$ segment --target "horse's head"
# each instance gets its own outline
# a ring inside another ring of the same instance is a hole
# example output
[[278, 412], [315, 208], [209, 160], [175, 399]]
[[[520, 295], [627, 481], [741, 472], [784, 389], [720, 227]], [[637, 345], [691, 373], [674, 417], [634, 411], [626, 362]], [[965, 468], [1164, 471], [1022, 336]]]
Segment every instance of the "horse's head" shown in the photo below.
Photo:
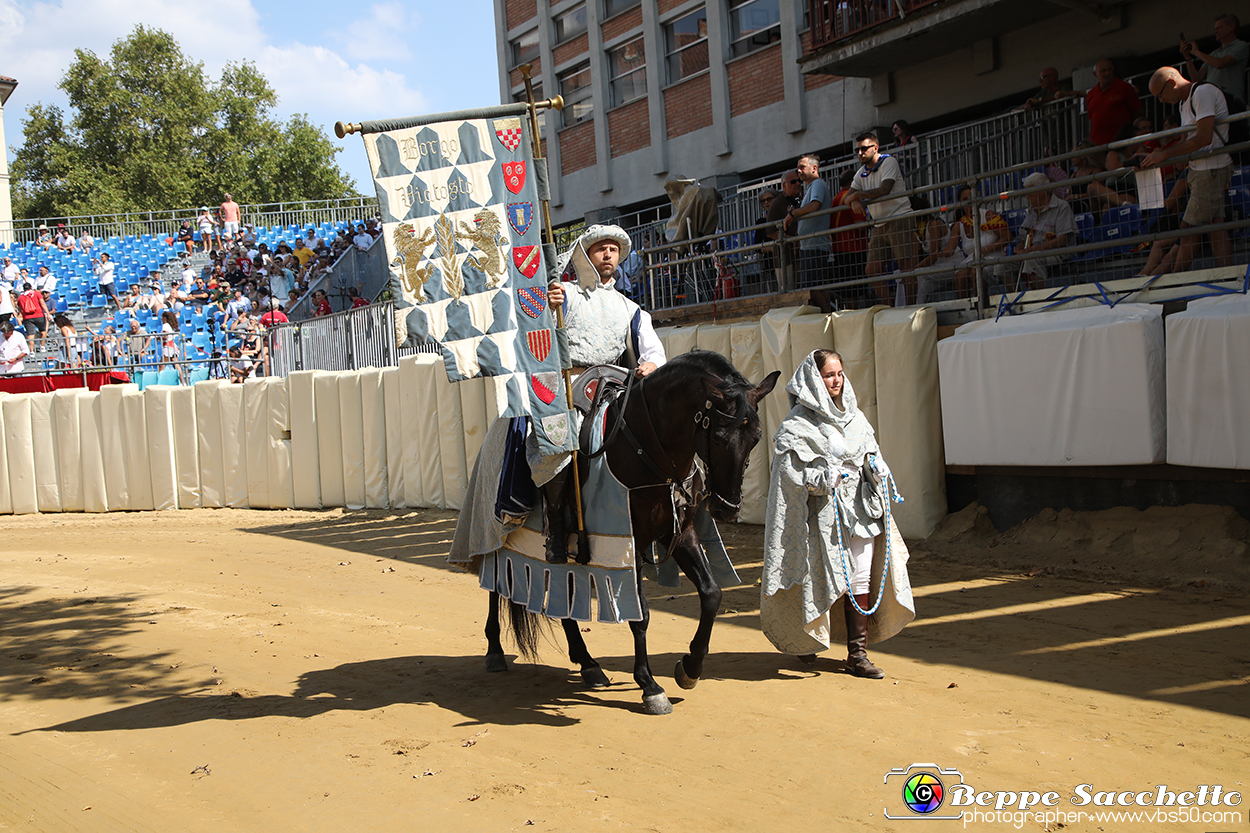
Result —
[[709, 497], [708, 510], [716, 520], [730, 521], [737, 517], [741, 507], [743, 478], [751, 451], [759, 442], [762, 431], [757, 405], [774, 387], [781, 373], [774, 371], [754, 387], [725, 360], [728, 371], [707, 383], [702, 419], [697, 420], [695, 448], [705, 463]]

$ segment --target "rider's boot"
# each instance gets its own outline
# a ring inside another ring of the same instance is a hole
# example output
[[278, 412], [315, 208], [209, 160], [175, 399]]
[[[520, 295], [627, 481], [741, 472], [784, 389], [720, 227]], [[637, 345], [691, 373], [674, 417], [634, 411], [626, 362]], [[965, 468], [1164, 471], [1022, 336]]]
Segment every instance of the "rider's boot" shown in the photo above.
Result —
[[567, 542], [568, 534], [566, 509], [569, 497], [568, 490], [571, 468], [571, 464], [558, 473], [543, 486], [546, 528], [545, 560], [549, 563], [564, 564], [568, 562]]
[[[850, 673], [855, 676], [872, 679], [881, 679], [886, 675], [869, 660], [866, 652], [868, 617], [855, 608], [848, 593], [845, 603], [845, 616], [848, 652], [847, 665]], [[870, 593], [854, 595], [854, 599], [861, 608], [867, 609], [871, 604]]]

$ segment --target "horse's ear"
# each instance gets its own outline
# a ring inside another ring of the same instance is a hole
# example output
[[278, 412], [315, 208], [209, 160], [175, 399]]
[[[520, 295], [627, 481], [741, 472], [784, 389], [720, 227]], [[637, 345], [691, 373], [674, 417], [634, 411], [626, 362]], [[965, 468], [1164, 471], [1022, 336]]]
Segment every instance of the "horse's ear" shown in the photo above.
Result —
[[752, 389], [748, 395], [748, 399], [752, 407], [756, 406], [758, 402], [773, 390], [780, 375], [780, 371], [773, 371], [758, 385]]

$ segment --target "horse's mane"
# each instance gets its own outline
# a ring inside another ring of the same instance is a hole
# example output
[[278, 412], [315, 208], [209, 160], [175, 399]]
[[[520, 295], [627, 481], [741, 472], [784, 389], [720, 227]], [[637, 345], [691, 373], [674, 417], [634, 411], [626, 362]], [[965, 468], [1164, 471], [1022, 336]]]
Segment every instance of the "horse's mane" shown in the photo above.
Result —
[[672, 359], [656, 371], [656, 376], [663, 372], [665, 376], [685, 371], [720, 377], [717, 388], [728, 400], [735, 401], [745, 398], [753, 386], [722, 354], [712, 351], [695, 349]]

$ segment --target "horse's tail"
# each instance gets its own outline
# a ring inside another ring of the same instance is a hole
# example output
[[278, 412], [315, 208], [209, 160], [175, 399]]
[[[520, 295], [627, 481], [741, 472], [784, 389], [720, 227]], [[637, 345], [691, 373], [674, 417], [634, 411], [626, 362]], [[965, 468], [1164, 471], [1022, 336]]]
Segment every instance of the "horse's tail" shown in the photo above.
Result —
[[543, 627], [548, 625], [546, 617], [529, 612], [525, 605], [515, 602], [501, 600], [501, 607], [507, 619], [519, 656], [531, 662], [536, 662], [538, 658], [538, 646]]

